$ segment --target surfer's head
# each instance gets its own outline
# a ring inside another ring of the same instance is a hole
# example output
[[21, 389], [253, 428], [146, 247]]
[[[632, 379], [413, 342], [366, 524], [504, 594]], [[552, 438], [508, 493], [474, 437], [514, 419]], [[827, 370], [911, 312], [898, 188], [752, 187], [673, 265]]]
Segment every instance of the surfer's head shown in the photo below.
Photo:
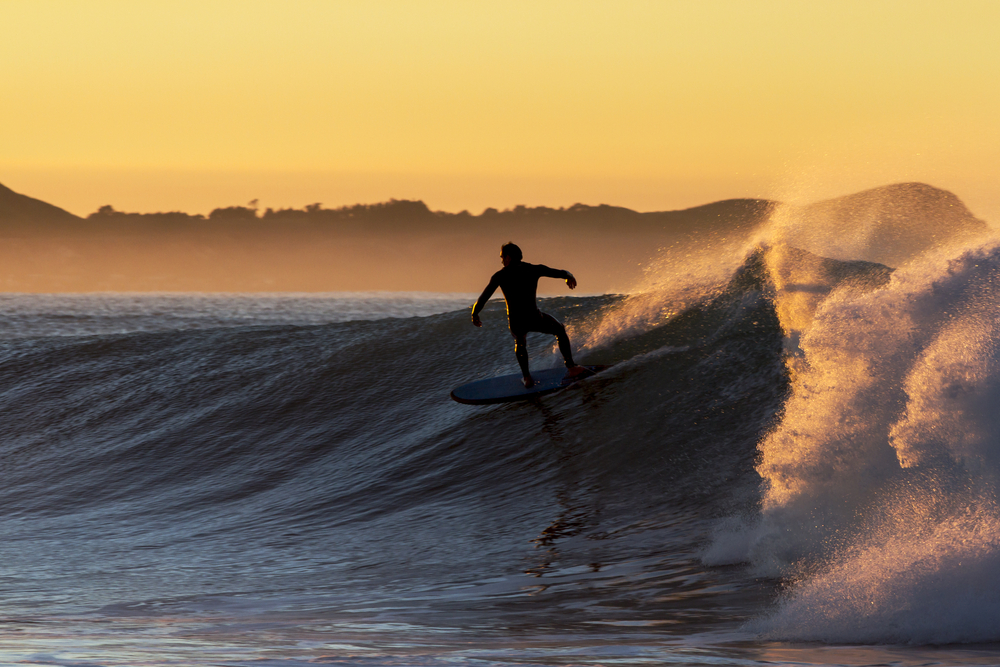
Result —
[[523, 257], [521, 249], [515, 244], [511, 242], [507, 242], [501, 248], [501, 259], [504, 266], [507, 266], [513, 262], [521, 261]]

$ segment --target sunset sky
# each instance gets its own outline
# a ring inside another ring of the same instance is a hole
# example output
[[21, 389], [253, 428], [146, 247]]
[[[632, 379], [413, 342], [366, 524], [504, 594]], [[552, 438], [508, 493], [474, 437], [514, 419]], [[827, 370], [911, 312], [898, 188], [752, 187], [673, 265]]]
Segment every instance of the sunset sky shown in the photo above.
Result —
[[183, 210], [198, 213], [259, 198], [261, 207], [346, 204], [415, 197], [442, 211], [526, 205], [615, 204], [643, 210], [666, 210], [744, 195], [808, 201], [899, 181], [919, 180], [954, 191], [981, 217], [1000, 222], [1000, 2], [837, 1], [473, 2], [367, 0], [360, 2], [238, 0], [109, 1], [1, 0], [0, 5], [0, 183], [85, 216], [105, 203], [129, 211]]

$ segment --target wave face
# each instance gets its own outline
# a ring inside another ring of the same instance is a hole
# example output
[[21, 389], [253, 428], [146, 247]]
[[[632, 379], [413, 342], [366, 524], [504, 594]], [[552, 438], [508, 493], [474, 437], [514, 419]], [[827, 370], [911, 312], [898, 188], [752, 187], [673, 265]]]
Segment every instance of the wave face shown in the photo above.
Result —
[[[98, 544], [101, 562], [110, 552], [127, 553], [127, 561], [178, 559], [175, 594], [196, 594], [206, 570], [242, 568], [227, 559], [256, 549], [254, 576], [286, 577], [288, 564], [311, 553], [327, 566], [308, 588], [339, 587], [356, 570], [368, 581], [374, 570], [395, 581], [404, 562], [426, 579], [435, 567], [474, 580], [479, 572], [554, 568], [558, 557], [540, 554], [531, 539], [555, 542], [562, 534], [607, 533], [607, 516], [618, 516], [616, 531], [643, 524], [671, 508], [717, 504], [718, 465], [750, 473], [759, 430], [778, 409], [785, 389], [777, 319], [753, 266], [727, 292], [665, 325], [582, 354], [585, 360], [618, 363], [610, 372], [542, 402], [475, 410], [446, 400], [451, 387], [478, 377], [517, 370], [500, 303], [490, 303], [483, 332], [469, 326], [467, 309], [429, 316], [309, 325], [247, 326], [75, 336], [13, 337], [0, 344], [0, 382], [4, 413], [2, 440], [7, 482], [0, 491], [7, 528], [34, 542], [45, 532]], [[544, 306], [577, 331], [622, 306], [622, 297], [548, 299]], [[743, 437], [720, 442], [700, 423], [738, 423]], [[533, 365], [553, 365], [555, 355], [541, 334], [533, 342]], [[598, 564], [604, 559], [589, 553], [559, 556]], [[644, 494], [649, 507], [637, 514], [632, 494]], [[137, 575], [128, 586], [134, 597], [142, 577]], [[674, 490], [663, 493], [664, 478], [673, 480]], [[30, 557], [62, 559], [56, 551]]]
[[[732, 622], [715, 611], [761, 595], [737, 574], [704, 566], [697, 557], [711, 520], [730, 511], [732, 481], [752, 475], [757, 442], [788, 393], [779, 325], [757, 256], [721, 291], [667, 322], [597, 344], [582, 334], [616, 318], [630, 300], [616, 296], [546, 299], [544, 308], [567, 322], [585, 361], [617, 364], [606, 373], [539, 402], [474, 409], [448, 400], [450, 388], [475, 378], [517, 370], [501, 302], [487, 305], [484, 331], [470, 326], [467, 309], [425, 316], [306, 324], [238, 325], [177, 329], [177, 312], [156, 319], [149, 297], [107, 296], [100, 321], [40, 314], [46, 304], [20, 296], [23, 332], [12, 324], [0, 346], [0, 443], [5, 483], [0, 487], [2, 563], [14, 575], [0, 584], [5, 615], [51, 625], [51, 618], [95, 615], [122, 624], [146, 618], [224, 618], [233, 627], [305, 615], [314, 623], [357, 619], [475, 633], [535, 625], [571, 634], [581, 628], [660, 623], [665, 614], [681, 613], [689, 628]], [[536, 367], [557, 363], [549, 336], [529, 339]]]
[[[719, 290], [655, 326], [624, 327], [618, 337], [606, 334], [634, 308], [633, 299], [617, 296], [548, 299], [543, 308], [567, 322], [584, 362], [616, 364], [605, 373], [540, 401], [476, 409], [447, 399], [451, 387], [480, 377], [517, 370], [501, 302], [487, 305], [484, 330], [471, 327], [467, 309], [422, 316], [301, 324], [175, 328], [177, 313], [156, 319], [148, 297], [107, 296], [100, 321], [40, 314], [45, 305], [21, 296], [24, 332], [12, 324], [0, 346], [0, 445], [5, 483], [0, 487], [2, 563], [10, 576], [0, 583], [5, 619], [31, 619], [38, 644], [63, 644], [107, 626], [104, 642], [123, 651], [121, 627], [193, 623], [201, 641], [249, 642], [245, 629], [266, 624], [281, 645], [306, 643], [317, 624], [340, 628], [327, 636], [376, 632], [379, 644], [412, 646], [445, 634], [460, 646], [494, 635], [539, 652], [556, 635], [564, 648], [618, 641], [650, 647], [644, 630], [683, 619], [676, 629], [688, 633], [748, 619], [768, 594], [737, 571], [708, 567], [698, 557], [713, 522], [742, 502], [732, 494], [737, 482], [753, 476], [757, 444], [789, 392], [780, 332], [762, 255], [756, 254]], [[529, 337], [535, 367], [557, 364], [550, 336]], [[137, 635], [163, 655], [174, 651], [145, 631]], [[0, 651], [10, 661], [35, 654]], [[120, 310], [120, 332], [106, 332]], [[314, 659], [328, 649], [300, 649]]]

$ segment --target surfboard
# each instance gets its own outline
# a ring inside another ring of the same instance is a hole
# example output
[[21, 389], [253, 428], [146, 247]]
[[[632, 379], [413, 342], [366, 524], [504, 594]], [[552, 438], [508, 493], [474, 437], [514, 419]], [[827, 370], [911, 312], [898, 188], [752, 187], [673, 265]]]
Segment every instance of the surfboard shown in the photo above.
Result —
[[460, 403], [477, 405], [509, 402], [527, 399], [560, 390], [580, 380], [585, 379], [609, 367], [607, 365], [584, 366], [589, 372], [580, 374], [571, 378], [566, 378], [566, 369], [562, 367], [531, 372], [535, 383], [530, 389], [524, 388], [521, 374], [513, 374], [479, 380], [459, 386], [451, 392], [451, 398]]

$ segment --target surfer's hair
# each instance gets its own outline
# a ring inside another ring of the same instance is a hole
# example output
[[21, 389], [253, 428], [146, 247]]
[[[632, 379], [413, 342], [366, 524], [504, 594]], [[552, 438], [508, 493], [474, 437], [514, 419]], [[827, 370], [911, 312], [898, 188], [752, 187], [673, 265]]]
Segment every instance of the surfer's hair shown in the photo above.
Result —
[[501, 246], [501, 256], [507, 256], [514, 260], [521, 261], [523, 257], [521, 249], [515, 244], [512, 242], [508, 242]]

